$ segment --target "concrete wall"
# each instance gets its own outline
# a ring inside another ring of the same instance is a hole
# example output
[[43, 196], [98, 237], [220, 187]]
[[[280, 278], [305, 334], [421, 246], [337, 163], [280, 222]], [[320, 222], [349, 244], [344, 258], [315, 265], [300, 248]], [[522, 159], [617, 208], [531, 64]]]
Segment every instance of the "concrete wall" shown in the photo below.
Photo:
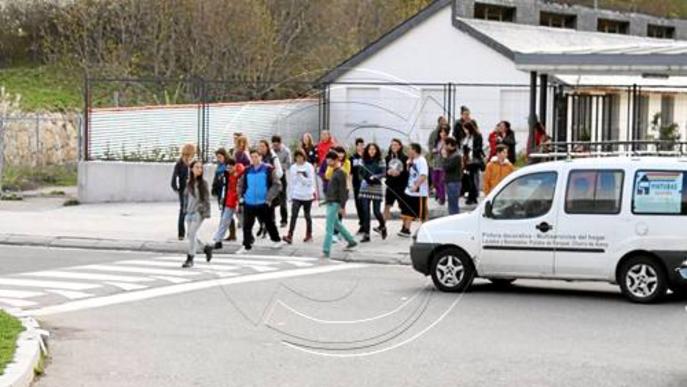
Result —
[[[123, 162], [115, 161], [81, 161], [78, 166], [78, 199], [82, 203], [123, 202], [148, 202], [177, 201], [178, 197], [172, 190], [170, 186], [174, 163]], [[207, 165], [204, 176], [209, 185], [215, 169], [214, 165]]]

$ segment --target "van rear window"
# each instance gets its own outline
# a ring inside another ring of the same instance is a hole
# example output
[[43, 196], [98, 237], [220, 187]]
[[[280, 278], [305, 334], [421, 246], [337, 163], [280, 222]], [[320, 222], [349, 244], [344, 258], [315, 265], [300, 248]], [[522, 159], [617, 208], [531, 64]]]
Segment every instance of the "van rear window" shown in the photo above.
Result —
[[645, 170], [636, 172], [634, 185], [632, 206], [634, 214], [659, 215], [687, 215], [687, 176], [687, 172], [683, 171], [658, 171]]
[[624, 175], [623, 171], [609, 170], [576, 170], [570, 172], [567, 186], [565, 208], [567, 214], [618, 214], [621, 209], [622, 188]]

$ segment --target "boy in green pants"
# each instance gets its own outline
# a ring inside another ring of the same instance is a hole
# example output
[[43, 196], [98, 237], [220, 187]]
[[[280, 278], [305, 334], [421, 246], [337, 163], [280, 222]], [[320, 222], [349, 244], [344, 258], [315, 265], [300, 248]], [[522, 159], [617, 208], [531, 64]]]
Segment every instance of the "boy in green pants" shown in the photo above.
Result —
[[331, 150], [326, 156], [327, 165], [334, 170], [333, 174], [328, 184], [325, 196], [326, 210], [326, 226], [323, 250], [323, 258], [329, 258], [331, 250], [332, 241], [334, 230], [338, 230], [341, 236], [343, 236], [348, 243], [346, 250], [354, 248], [357, 244], [353, 237], [338, 218], [339, 213], [345, 216], [345, 204], [348, 198], [346, 175], [342, 170], [338, 154]]

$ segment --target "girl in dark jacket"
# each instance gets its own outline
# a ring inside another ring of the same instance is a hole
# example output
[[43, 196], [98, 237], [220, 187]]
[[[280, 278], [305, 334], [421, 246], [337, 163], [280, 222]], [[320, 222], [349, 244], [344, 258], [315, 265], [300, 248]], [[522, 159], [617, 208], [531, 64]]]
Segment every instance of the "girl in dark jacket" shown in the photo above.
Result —
[[374, 214], [379, 223], [379, 227], [374, 230], [380, 233], [383, 239], [386, 239], [387, 231], [384, 218], [381, 211], [381, 204], [384, 197], [384, 189], [382, 180], [385, 175], [386, 166], [379, 147], [374, 143], [369, 143], [366, 147], [363, 156], [363, 166], [359, 169], [360, 173], [361, 185], [359, 195], [362, 206], [362, 229], [363, 237], [361, 242], [370, 242], [370, 229], [371, 225], [370, 208], [372, 206]]
[[468, 198], [465, 204], [476, 204], [479, 197], [480, 177], [480, 172], [484, 169], [485, 163], [484, 164], [483, 139], [476, 126], [471, 122], [464, 123], [465, 132], [465, 136], [462, 142], [463, 156], [463, 164], [466, 169], [466, 174], [465, 183], [467, 186]]
[[178, 240], [184, 240], [186, 233], [184, 221], [185, 221], [185, 210], [186, 206], [185, 197], [185, 192], [189, 174], [189, 164], [194, 156], [195, 154], [195, 145], [191, 144], [185, 144], [182, 148], [180, 158], [175, 164], [171, 182], [171, 186], [175, 193], [177, 193], [179, 200], [178, 231]]
[[199, 246], [203, 246], [203, 251], [206, 256], [206, 260], [210, 262], [212, 255], [212, 247], [203, 243], [198, 236], [198, 232], [204, 220], [210, 218], [210, 195], [207, 182], [203, 179], [203, 165], [201, 161], [196, 160], [190, 163], [190, 175], [185, 192], [186, 198], [186, 221], [188, 228], [188, 234], [189, 246], [187, 258], [182, 267], [187, 268], [192, 267], [195, 255]]
[[400, 139], [392, 139], [385, 161], [387, 169], [386, 174], [385, 206], [384, 211], [384, 219], [390, 220], [390, 213], [394, 203], [398, 202], [400, 208], [402, 198], [408, 182], [408, 175], [407, 162], [408, 158], [405, 154], [403, 148], [403, 144]]

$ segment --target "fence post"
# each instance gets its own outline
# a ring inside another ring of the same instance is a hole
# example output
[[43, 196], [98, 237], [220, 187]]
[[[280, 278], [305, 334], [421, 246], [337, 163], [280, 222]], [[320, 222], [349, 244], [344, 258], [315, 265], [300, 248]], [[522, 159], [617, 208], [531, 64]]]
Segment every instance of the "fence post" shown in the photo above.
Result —
[[36, 155], [37, 165], [40, 165], [39, 166], [44, 164], [44, 158], [41, 152], [40, 137], [40, 113], [36, 113], [35, 132], [36, 140], [35, 138], [36, 151]]
[[2, 184], [2, 180], [4, 168], [4, 144], [5, 124], [6, 120], [4, 114], [0, 114], [0, 194], [3, 189]]
[[89, 145], [90, 137], [90, 96], [90, 84], [87, 72], [84, 76], [84, 94], [83, 133], [83, 161], [89, 161], [90, 157], [90, 149]]

